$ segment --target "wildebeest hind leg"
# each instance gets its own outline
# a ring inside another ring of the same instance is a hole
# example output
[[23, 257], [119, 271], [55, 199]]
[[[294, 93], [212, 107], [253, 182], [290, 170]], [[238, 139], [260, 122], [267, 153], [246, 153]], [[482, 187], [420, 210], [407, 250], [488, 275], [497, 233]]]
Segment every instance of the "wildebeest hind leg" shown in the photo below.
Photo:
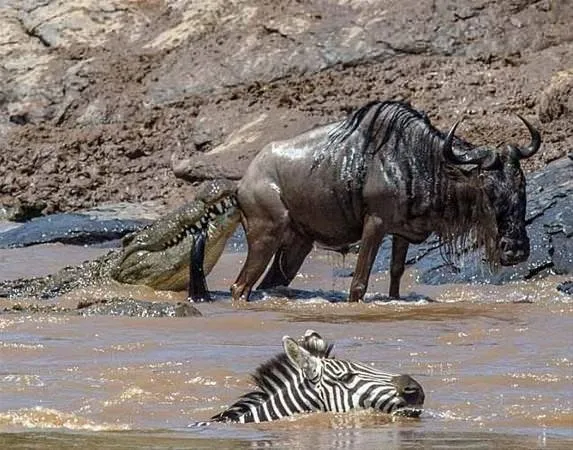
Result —
[[282, 227], [260, 226], [250, 226], [247, 232], [248, 254], [245, 262], [241, 270], [237, 279], [231, 288], [232, 302], [247, 301], [253, 286], [263, 273], [272, 257], [279, 247], [280, 241], [280, 237], [283, 231]]
[[373, 263], [384, 235], [382, 227], [381, 219], [374, 216], [367, 216], [365, 219], [357, 262], [353, 278], [351, 283], [349, 297], [349, 302], [353, 302], [362, 301], [367, 290], [369, 277]]
[[279, 286], [288, 286], [297, 273], [312, 248], [313, 242], [296, 232], [291, 230], [287, 235], [286, 239], [277, 252], [274, 257], [273, 263], [257, 289], [267, 289]]

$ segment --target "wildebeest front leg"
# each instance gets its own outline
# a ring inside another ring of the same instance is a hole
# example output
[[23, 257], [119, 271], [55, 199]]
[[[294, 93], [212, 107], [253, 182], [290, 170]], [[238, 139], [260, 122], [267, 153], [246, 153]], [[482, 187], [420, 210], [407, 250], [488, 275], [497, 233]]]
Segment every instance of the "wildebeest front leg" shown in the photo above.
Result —
[[259, 284], [258, 289], [268, 289], [279, 286], [288, 286], [299, 270], [305, 259], [312, 249], [313, 242], [296, 232], [290, 230], [284, 244], [279, 249], [274, 257], [273, 263], [261, 283]]
[[381, 218], [373, 216], [366, 216], [364, 223], [358, 257], [354, 274], [350, 287], [349, 302], [353, 302], [362, 301], [367, 290], [369, 277], [373, 263], [384, 235]]
[[390, 270], [390, 279], [389, 296], [392, 298], [399, 298], [400, 285], [400, 281], [405, 269], [405, 262], [409, 245], [408, 241], [402, 237], [397, 235], [393, 235], [391, 263]]
[[207, 238], [207, 230], [200, 230], [194, 237], [194, 244], [190, 256], [190, 263], [189, 267], [190, 271], [188, 291], [188, 300], [195, 302], [204, 301], [210, 301], [211, 299], [209, 292], [207, 288], [204, 270], [204, 264], [205, 246]]

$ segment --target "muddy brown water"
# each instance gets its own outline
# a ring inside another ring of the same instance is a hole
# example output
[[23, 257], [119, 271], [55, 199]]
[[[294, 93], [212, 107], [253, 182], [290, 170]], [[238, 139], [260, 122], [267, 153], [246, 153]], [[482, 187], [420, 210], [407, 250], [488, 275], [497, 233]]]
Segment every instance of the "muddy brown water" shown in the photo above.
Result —
[[[342, 302], [350, 279], [333, 277], [333, 269], [353, 265], [350, 256], [345, 262], [330, 253], [314, 251], [289, 290], [256, 296], [253, 302], [239, 309], [232, 306], [227, 292], [244, 259], [244, 252], [227, 252], [207, 280], [217, 301], [198, 305], [204, 318], [179, 318], [80, 317], [37, 314], [0, 314], [0, 448], [303, 448], [573, 448], [573, 301], [555, 289], [560, 277], [501, 286], [425, 286], [416, 284], [413, 270], [404, 277], [403, 292], [412, 292], [404, 302], [389, 302], [383, 295], [387, 290], [386, 274], [373, 274], [368, 302], [352, 306]], [[310, 414], [268, 424], [191, 426], [194, 422], [207, 419], [253, 387], [248, 375], [260, 364], [280, 351], [282, 335], [299, 336], [311, 328], [334, 342], [337, 357], [362, 361], [384, 370], [412, 374], [426, 389], [426, 408], [420, 419], [391, 419], [382, 414], [366, 411], [344, 414]], [[64, 264], [74, 264], [105, 251], [58, 245], [45, 245], [24, 249], [0, 251], [0, 279], [53, 272]], [[56, 301], [66, 305], [109, 292], [148, 299], [179, 300], [184, 296], [109, 285], [71, 294]]]

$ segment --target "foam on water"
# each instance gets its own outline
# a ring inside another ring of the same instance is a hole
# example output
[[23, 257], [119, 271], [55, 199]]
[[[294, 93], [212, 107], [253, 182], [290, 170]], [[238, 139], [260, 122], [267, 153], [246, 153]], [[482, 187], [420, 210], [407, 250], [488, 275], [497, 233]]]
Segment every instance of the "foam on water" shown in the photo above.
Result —
[[32, 408], [25, 408], [16, 410], [0, 412], [0, 425], [2, 428], [47, 429], [65, 429], [77, 431], [121, 431], [130, 430], [130, 426], [119, 422], [114, 424], [110, 423], [98, 423], [72, 413], [68, 413], [54, 409], [37, 406]]

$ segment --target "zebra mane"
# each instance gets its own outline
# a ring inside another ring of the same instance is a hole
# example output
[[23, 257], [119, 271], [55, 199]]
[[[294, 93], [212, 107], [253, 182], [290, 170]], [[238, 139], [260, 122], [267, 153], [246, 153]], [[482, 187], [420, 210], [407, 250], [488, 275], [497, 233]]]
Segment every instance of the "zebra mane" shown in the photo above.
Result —
[[[252, 414], [248, 405], [261, 404], [269, 400], [270, 397], [276, 393], [276, 377], [282, 375], [282, 379], [286, 373], [296, 370], [293, 364], [283, 351], [257, 368], [251, 377], [259, 390], [252, 391], [242, 396], [233, 404], [224, 411], [212, 417], [210, 421], [237, 421], [246, 414]], [[308, 330], [298, 344], [312, 355], [321, 358], [332, 358], [331, 353], [335, 345], [323, 340], [315, 331]]]
[[[251, 376], [257, 387], [267, 393], [274, 393], [276, 390], [273, 381], [276, 372], [280, 372], [286, 366], [294, 367], [292, 363], [286, 354], [283, 352], [259, 366]], [[300, 346], [309, 352], [313, 356], [321, 358], [335, 358], [330, 355], [335, 345], [328, 342], [319, 337], [319, 339], [314, 339], [313, 336], [318, 336], [315, 332], [313, 335], [305, 336], [304, 340], [298, 342]]]

